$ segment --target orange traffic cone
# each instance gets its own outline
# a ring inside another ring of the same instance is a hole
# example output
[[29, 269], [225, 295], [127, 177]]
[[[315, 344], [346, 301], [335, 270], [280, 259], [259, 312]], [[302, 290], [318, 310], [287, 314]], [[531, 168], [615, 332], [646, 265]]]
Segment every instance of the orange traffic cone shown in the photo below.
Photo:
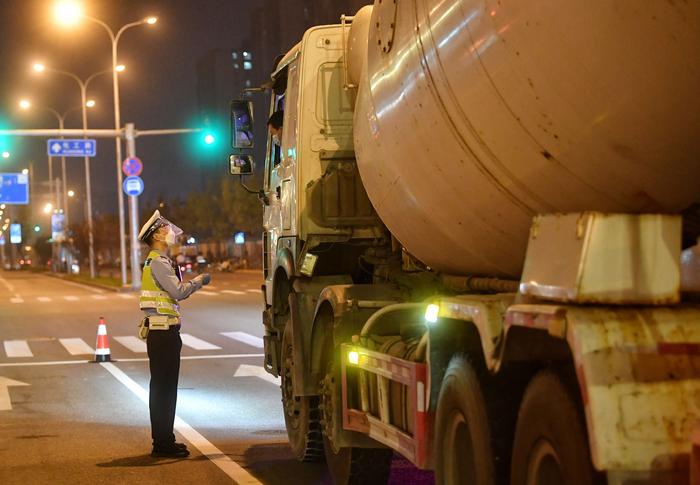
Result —
[[107, 362], [111, 361], [109, 345], [106, 327], [103, 317], [100, 317], [99, 321], [96, 344], [95, 357], [95, 362]]

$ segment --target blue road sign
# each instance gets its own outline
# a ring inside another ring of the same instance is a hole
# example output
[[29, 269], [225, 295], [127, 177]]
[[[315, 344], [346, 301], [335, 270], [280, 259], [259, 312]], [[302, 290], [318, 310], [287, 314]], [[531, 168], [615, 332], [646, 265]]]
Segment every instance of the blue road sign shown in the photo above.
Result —
[[14, 224], [10, 224], [10, 242], [13, 244], [19, 244], [22, 242], [21, 229], [21, 225], [17, 223], [12, 223]]
[[123, 189], [125, 193], [130, 196], [137, 196], [141, 195], [144, 189], [144, 182], [140, 177], [136, 176], [131, 176], [124, 179], [123, 184]]
[[29, 178], [27, 174], [17, 173], [0, 173], [0, 203], [7, 204], [25, 205], [29, 203]]
[[47, 152], [48, 156], [84, 157], [92, 157], [96, 156], [96, 140], [92, 139], [49, 139], [47, 143]]
[[124, 160], [122, 166], [123, 173], [127, 176], [139, 176], [143, 169], [143, 165], [140, 159], [136, 157], [132, 157]]

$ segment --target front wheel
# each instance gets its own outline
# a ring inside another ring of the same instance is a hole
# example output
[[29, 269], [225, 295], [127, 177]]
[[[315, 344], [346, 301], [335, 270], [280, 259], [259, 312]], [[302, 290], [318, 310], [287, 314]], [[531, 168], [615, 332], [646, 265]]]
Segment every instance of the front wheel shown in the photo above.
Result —
[[490, 433], [485, 401], [476, 371], [466, 356], [458, 355], [451, 359], [443, 380], [438, 402], [436, 419], [435, 456], [436, 483], [447, 485], [493, 485], [495, 481]]
[[540, 371], [529, 383], [520, 408], [516, 429], [511, 469], [511, 485], [557, 485], [561, 484], [588, 485], [599, 483], [600, 478], [592, 466], [583, 416], [576, 399], [558, 375], [550, 371]]

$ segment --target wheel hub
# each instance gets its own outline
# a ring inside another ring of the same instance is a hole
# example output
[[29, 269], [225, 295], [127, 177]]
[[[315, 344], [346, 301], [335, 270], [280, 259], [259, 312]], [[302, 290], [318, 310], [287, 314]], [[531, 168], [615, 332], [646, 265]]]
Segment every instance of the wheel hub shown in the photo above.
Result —
[[550, 441], [546, 439], [541, 439], [536, 442], [531, 451], [528, 466], [526, 485], [555, 485], [564, 483], [564, 475], [561, 468], [559, 457], [554, 447]]

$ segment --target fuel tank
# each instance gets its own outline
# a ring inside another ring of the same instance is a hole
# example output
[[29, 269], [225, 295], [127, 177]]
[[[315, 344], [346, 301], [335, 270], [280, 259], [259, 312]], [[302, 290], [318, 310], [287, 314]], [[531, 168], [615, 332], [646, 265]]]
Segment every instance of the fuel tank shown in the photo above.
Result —
[[[378, 0], [357, 17], [348, 36], [351, 51], [350, 80], [357, 85], [354, 119], [354, 144], [361, 179], [380, 218], [406, 249], [429, 267], [446, 273], [520, 277], [532, 217], [537, 214], [591, 210], [607, 212], [680, 212], [700, 199], [700, 2], [619, 0]], [[366, 56], [357, 56], [357, 45], [366, 51]], [[366, 40], [351, 33], [367, 31]]]

